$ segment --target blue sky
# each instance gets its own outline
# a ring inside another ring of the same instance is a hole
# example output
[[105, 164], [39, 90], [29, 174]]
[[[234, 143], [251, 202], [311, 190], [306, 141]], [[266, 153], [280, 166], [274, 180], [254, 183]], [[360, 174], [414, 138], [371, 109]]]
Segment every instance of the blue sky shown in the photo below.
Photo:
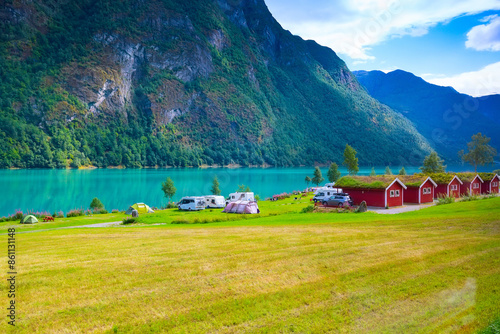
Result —
[[496, 93], [500, 94], [500, 0], [315, 0], [264, 0], [273, 15], [284, 28], [305, 39], [312, 39], [323, 45], [330, 47], [345, 61], [351, 70], [379, 70], [388, 71], [399, 69], [411, 72], [435, 84], [454, 87], [457, 91], [475, 96], [482, 96]]

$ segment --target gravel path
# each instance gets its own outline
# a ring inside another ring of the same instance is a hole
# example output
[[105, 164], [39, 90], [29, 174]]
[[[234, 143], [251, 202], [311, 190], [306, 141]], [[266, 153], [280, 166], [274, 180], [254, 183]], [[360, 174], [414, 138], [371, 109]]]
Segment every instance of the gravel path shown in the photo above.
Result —
[[396, 214], [404, 212], [414, 211], [430, 207], [436, 204], [432, 203], [427, 203], [425, 204], [407, 204], [401, 207], [392, 208], [388, 209], [376, 207], [368, 207], [368, 210], [371, 211], [381, 214]]

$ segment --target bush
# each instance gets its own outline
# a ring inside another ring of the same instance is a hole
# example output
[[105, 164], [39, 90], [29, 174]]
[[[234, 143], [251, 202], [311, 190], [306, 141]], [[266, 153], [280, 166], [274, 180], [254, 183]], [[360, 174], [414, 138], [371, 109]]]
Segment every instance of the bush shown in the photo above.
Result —
[[119, 210], [118, 209], [114, 209], [113, 208], [112, 213], [119, 213]]
[[73, 209], [69, 211], [66, 215], [66, 217], [74, 217], [83, 216], [85, 215], [84, 210], [80, 208], [81, 209]]
[[471, 194], [468, 190], [467, 194], [461, 197], [460, 201], [464, 202], [469, 201], [474, 201], [479, 199], [479, 195], [473, 194]]
[[102, 208], [100, 209], [94, 209], [93, 212], [95, 214], [106, 214], [109, 212], [106, 209]]
[[450, 196], [440, 195], [438, 195], [437, 202], [436, 206], [437, 205], [449, 204], [455, 202], [455, 198]]
[[125, 218], [124, 220], [123, 218], [122, 224], [125, 225], [138, 223], [137, 219], [135, 218]]
[[165, 207], [166, 209], [177, 208], [177, 204], [174, 202], [169, 202]]
[[189, 221], [184, 219], [177, 219], [173, 221], [172, 220], [171, 224], [189, 224]]
[[314, 205], [310, 205], [306, 207], [301, 210], [301, 213], [310, 213], [314, 211]]
[[104, 209], [104, 206], [102, 202], [96, 197], [94, 197], [90, 205], [90, 209], [91, 209], [95, 212], [100, 209]]

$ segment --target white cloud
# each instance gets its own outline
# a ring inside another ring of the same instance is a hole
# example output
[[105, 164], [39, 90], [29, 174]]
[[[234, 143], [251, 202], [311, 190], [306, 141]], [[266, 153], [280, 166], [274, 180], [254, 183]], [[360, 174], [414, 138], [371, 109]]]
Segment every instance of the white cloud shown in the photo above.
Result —
[[500, 9], [500, 0], [494, 0], [351, 0], [319, 0], [314, 2], [303, 0], [265, 0], [271, 11], [284, 28], [306, 39], [314, 39], [319, 43], [330, 47], [337, 52], [358, 60], [369, 60], [374, 58], [369, 53], [369, 47], [389, 39], [408, 35], [413, 36], [421, 36], [426, 34], [430, 28], [440, 23], [446, 23], [452, 19], [460, 16], [480, 13], [489, 10]]
[[487, 24], [479, 25], [472, 28], [467, 34], [466, 47], [474, 49], [480, 51], [500, 51], [500, 17], [497, 15], [493, 15], [487, 17], [482, 20], [483, 22], [487, 22]]
[[459, 92], [476, 97], [484, 96], [494, 94], [500, 94], [500, 61], [489, 65], [478, 71], [463, 73], [452, 77], [434, 76], [434, 79], [429, 75], [424, 76], [426, 80], [431, 83], [442, 86], [450, 86]]

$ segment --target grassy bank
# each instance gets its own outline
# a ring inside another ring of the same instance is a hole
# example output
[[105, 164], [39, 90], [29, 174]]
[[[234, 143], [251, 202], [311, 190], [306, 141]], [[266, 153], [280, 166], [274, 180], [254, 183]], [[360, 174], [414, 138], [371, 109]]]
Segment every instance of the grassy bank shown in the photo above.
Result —
[[[171, 219], [166, 211], [151, 217], [147, 225], [115, 228], [53, 230], [17, 235], [18, 292], [16, 296], [18, 323], [13, 332], [25, 333], [106, 332], [232, 333], [237, 332], [333, 332], [356, 333], [376, 332], [405, 333], [436, 333], [449, 332], [472, 333], [485, 328], [500, 316], [498, 283], [500, 276], [500, 198], [439, 206], [397, 215], [309, 213], [297, 213], [306, 203], [279, 202], [262, 204], [283, 211], [257, 218], [199, 224], [168, 224], [156, 226], [149, 224]], [[0, 325], [0, 332], [8, 329], [5, 319]], [[199, 215], [221, 214], [207, 211]], [[8, 305], [5, 294], [1, 305]]]

